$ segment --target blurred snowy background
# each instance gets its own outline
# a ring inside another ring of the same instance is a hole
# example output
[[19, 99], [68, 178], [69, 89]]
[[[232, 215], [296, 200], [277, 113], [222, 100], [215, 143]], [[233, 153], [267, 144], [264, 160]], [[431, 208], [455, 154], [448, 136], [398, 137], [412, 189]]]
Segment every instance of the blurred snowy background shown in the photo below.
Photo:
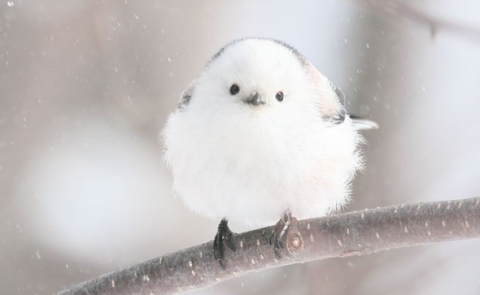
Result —
[[[381, 130], [366, 133], [367, 170], [355, 181], [354, 200], [347, 210], [414, 202], [474, 197], [480, 194], [480, 37], [440, 30], [433, 39], [428, 27], [403, 17], [395, 18], [372, 9], [359, 0], [331, 1], [169, 1], [1, 0], [0, 8], [0, 289], [2, 294], [51, 294], [106, 272], [213, 239], [218, 221], [207, 220], [187, 211], [172, 193], [172, 180], [161, 161], [159, 134], [168, 113], [175, 109], [180, 93], [199, 72], [207, 60], [223, 45], [233, 39], [248, 36], [274, 37], [292, 44], [347, 93], [349, 111], [379, 121]], [[364, 257], [326, 260], [253, 274], [193, 294], [479, 294], [480, 284], [480, 241], [464, 241], [391, 251]], [[419, 10], [456, 24], [480, 28], [480, 1], [432, 1], [411, 2]], [[243, 231], [242, 225], [231, 224], [234, 231]]]

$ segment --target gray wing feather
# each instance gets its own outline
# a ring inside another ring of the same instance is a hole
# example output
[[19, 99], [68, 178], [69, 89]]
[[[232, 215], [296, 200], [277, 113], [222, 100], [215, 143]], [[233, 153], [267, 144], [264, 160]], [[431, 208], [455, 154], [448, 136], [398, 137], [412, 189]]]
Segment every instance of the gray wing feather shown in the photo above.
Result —
[[[349, 115], [352, 121], [355, 130], [374, 130], [379, 128], [379, 125], [375, 122], [371, 120], [361, 118], [354, 115]], [[335, 92], [340, 102], [344, 106], [345, 104], [345, 95], [343, 91], [338, 87], [331, 82], [330, 83], [331, 87]], [[344, 108], [337, 114], [330, 118], [336, 124], [340, 124], [344, 122], [346, 114]]]
[[331, 87], [334, 91], [336, 95], [339, 102], [340, 102], [341, 106], [340, 110], [336, 113], [332, 115], [327, 118], [326, 119], [336, 125], [343, 123], [347, 114], [344, 108], [345, 102], [345, 95], [342, 90], [330, 81], [329, 81]]
[[195, 80], [191, 82], [186, 89], [182, 92], [178, 108], [182, 110], [183, 109], [187, 106], [192, 98], [196, 82]]
[[336, 94], [341, 105], [344, 106], [345, 106], [345, 93], [338, 87], [330, 81], [330, 84], [332, 88]]

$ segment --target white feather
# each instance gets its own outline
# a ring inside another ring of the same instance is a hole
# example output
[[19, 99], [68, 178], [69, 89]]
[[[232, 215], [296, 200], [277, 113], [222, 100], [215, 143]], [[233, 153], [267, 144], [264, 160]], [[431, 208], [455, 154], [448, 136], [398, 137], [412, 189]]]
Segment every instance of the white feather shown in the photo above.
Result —
[[[326, 215], [348, 201], [351, 181], [356, 171], [362, 168], [362, 160], [357, 147], [362, 140], [348, 116], [342, 124], [332, 125], [322, 119], [322, 101], [331, 101], [334, 94], [328, 81], [313, 68], [301, 62], [298, 55], [290, 49], [274, 41], [263, 39], [247, 39], [228, 46], [220, 55], [210, 62], [197, 80], [189, 103], [169, 116], [163, 135], [165, 147], [165, 159], [173, 174], [175, 191], [190, 209], [208, 217], [218, 219], [225, 218], [254, 226], [274, 224], [287, 209], [298, 218], [308, 218]], [[254, 91], [260, 93], [266, 100], [266, 105], [250, 106], [241, 99]], [[229, 88], [232, 83], [237, 83], [241, 90], [237, 95], [230, 95]], [[279, 90], [284, 92], [284, 101], [278, 102], [274, 97]], [[330, 102], [327, 108], [333, 108]]]

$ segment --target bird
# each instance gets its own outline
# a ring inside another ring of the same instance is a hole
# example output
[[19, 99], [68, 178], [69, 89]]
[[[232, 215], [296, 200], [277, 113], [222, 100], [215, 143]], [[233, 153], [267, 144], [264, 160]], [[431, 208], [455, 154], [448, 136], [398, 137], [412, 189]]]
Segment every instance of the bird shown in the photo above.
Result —
[[270, 38], [249, 37], [232, 41], [220, 49], [206, 64], [196, 79], [191, 82], [182, 94], [177, 108], [168, 117], [162, 132], [164, 148], [164, 161], [173, 174], [174, 193], [193, 211], [208, 218], [221, 220], [213, 244], [214, 257], [223, 265], [226, 247], [236, 251], [235, 235], [229, 228], [228, 221], [240, 222], [252, 227], [276, 224], [269, 240], [276, 253], [284, 247], [284, 238], [291, 222], [301, 219], [324, 216], [335, 212], [343, 207], [350, 199], [351, 183], [357, 171], [362, 170], [364, 165], [361, 149], [364, 139], [358, 131], [378, 128], [378, 123], [346, 114], [344, 93], [319, 71], [296, 49], [285, 42]]

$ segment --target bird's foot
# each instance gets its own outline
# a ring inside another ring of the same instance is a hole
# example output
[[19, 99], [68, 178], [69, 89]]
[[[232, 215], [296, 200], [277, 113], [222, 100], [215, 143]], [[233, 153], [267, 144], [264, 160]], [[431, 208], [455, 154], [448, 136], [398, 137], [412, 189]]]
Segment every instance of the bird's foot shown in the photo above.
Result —
[[236, 249], [234, 235], [234, 233], [230, 230], [228, 226], [228, 222], [226, 219], [222, 219], [218, 227], [217, 233], [214, 239], [213, 246], [214, 256], [217, 261], [219, 261], [220, 265], [224, 268], [225, 267], [224, 262], [224, 257], [225, 245], [233, 251], [237, 250]]
[[282, 217], [276, 224], [274, 229], [271, 234], [269, 239], [269, 243], [273, 248], [276, 256], [280, 258], [280, 251], [285, 248], [286, 244], [287, 234], [290, 227], [291, 223], [296, 221], [296, 218], [292, 217], [291, 213], [287, 212]]

